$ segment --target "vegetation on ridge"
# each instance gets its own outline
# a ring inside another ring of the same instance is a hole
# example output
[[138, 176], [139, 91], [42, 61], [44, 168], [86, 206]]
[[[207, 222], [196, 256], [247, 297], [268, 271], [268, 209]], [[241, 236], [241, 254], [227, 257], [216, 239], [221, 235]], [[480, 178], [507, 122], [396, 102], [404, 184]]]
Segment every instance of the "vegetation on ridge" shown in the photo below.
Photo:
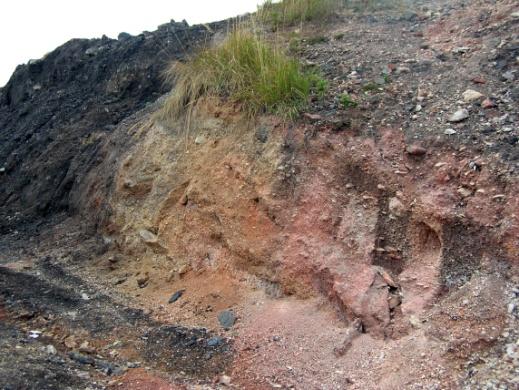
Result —
[[167, 72], [167, 76], [175, 85], [171, 95], [166, 102], [163, 113], [167, 117], [178, 117], [193, 107], [203, 97], [214, 96], [226, 98], [241, 105], [244, 110], [251, 116], [261, 112], [268, 112], [292, 118], [308, 103], [308, 98], [314, 87], [322, 88], [321, 79], [314, 74], [304, 71], [298, 61], [287, 56], [279, 49], [269, 44], [259, 36], [242, 28], [237, 28], [231, 32], [223, 43], [215, 47], [205, 48], [185, 63], [174, 63]]
[[337, 9], [343, 4], [343, 0], [283, 0], [275, 4], [271, 0], [267, 0], [263, 5], [259, 7], [258, 12], [259, 19], [263, 22], [272, 25], [275, 29], [281, 26], [289, 26], [304, 22], [320, 20], [324, 20], [332, 16]]

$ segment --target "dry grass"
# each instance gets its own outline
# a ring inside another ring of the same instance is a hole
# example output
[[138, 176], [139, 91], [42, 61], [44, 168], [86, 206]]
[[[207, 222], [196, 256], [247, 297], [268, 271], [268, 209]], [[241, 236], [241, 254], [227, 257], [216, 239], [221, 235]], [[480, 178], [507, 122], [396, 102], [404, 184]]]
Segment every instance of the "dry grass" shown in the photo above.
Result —
[[406, 5], [406, 0], [345, 0], [345, 5], [347, 8], [357, 12], [363, 12], [361, 13], [381, 11], [397, 10], [402, 12], [410, 6]]
[[343, 4], [344, 0], [283, 0], [275, 4], [271, 0], [267, 0], [263, 5], [259, 7], [257, 15], [262, 22], [269, 24], [276, 29], [282, 26], [289, 26], [304, 22], [315, 21], [325, 21], [337, 11]]
[[302, 70], [300, 64], [295, 60], [288, 57], [280, 50], [269, 44], [259, 36], [243, 28], [236, 28], [229, 35], [225, 41], [216, 47], [206, 48], [184, 63], [175, 63], [167, 71], [168, 78], [175, 86], [163, 109], [162, 115], [169, 118], [177, 118], [190, 111], [203, 97], [219, 97], [241, 105], [244, 111], [251, 117], [262, 112], [267, 112], [294, 118], [306, 104], [313, 87], [318, 84], [319, 78]]

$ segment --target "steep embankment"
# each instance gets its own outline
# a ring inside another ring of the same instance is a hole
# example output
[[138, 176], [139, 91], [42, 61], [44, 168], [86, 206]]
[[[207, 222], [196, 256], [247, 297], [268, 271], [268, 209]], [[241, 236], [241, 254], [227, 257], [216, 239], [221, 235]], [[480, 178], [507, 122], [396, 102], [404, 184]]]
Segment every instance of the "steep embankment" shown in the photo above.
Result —
[[0, 92], [0, 164], [2, 185], [0, 189], [0, 229], [3, 233], [32, 226], [61, 212], [77, 209], [78, 188], [85, 175], [104, 158], [98, 154], [99, 147], [123, 119], [139, 110], [167, 91], [161, 73], [171, 60], [183, 58], [195, 48], [211, 39], [213, 28], [218, 30], [219, 25], [190, 27], [186, 24], [172, 22], [162, 26], [156, 31], [133, 36], [121, 34], [118, 40], [106, 38], [91, 40], [72, 40], [40, 59], [18, 67], [7, 85]]
[[[390, 11], [367, 16], [345, 13], [317, 33], [303, 30], [295, 46], [300, 58], [323, 71], [331, 85], [324, 99], [312, 102], [308, 113], [293, 124], [265, 116], [253, 121], [244, 120], [237, 107], [208, 99], [189, 119], [166, 123], [156, 118], [162, 99], [137, 111], [160, 90], [160, 83], [141, 96], [137, 87], [127, 89], [117, 126], [98, 137], [95, 130], [59, 145], [74, 162], [66, 192], [49, 193], [50, 215], [64, 204], [72, 213], [61, 223], [40, 232], [37, 243], [12, 232], [3, 236], [4, 254], [2, 258], [0, 315], [13, 342], [0, 343], [3, 356], [16, 352], [13, 361], [25, 371], [28, 386], [35, 384], [36, 372], [49, 372], [60, 360], [62, 380], [72, 385], [136, 389], [235, 386], [239, 388], [363, 389], [440, 388], [513, 388], [517, 381], [519, 208], [517, 172], [517, 48], [519, 22], [512, 1], [492, 3], [437, 2], [412, 12]], [[43, 194], [61, 187], [40, 181], [22, 182], [30, 165], [9, 166], [2, 191], [12, 194], [24, 183], [27, 195], [41, 186]], [[12, 229], [38, 216], [18, 198], [11, 196], [1, 211], [11, 216], [18, 210], [24, 212], [4, 225]], [[143, 69], [152, 64], [147, 51], [136, 50], [134, 60]], [[207, 38], [206, 28], [185, 29], [197, 42]], [[340, 96], [348, 95], [356, 107], [341, 107]], [[164, 28], [148, 39], [159, 46]], [[41, 336], [27, 343], [29, 330], [41, 331]], [[84, 235], [85, 226], [96, 226], [95, 234]], [[458, 35], [446, 37], [442, 31], [447, 26]], [[79, 123], [67, 122], [70, 129], [86, 129]], [[8, 373], [14, 365], [3, 363], [0, 370]], [[91, 93], [111, 84], [104, 79]], [[14, 78], [5, 91], [17, 91]], [[36, 173], [46, 166], [35, 159]], [[460, 109], [465, 119], [450, 118]], [[30, 126], [16, 131], [33, 134]], [[48, 156], [62, 156], [50, 147]], [[25, 153], [31, 144], [16, 146]], [[110, 41], [116, 48], [126, 43]]]

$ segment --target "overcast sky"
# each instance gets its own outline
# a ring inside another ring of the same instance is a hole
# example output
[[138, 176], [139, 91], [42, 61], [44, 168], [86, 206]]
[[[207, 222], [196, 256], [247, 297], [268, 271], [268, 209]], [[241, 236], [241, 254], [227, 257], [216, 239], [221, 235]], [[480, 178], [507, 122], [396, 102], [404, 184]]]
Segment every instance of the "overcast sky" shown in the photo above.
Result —
[[185, 19], [190, 24], [210, 22], [256, 10], [256, 6], [263, 0], [87, 0], [0, 0], [0, 87], [6, 83], [17, 65], [42, 56], [72, 38], [91, 38], [100, 37], [104, 34], [115, 39], [119, 33], [123, 31], [133, 34], [137, 34], [145, 30], [152, 31], [159, 25], [167, 22], [171, 19], [178, 21]]

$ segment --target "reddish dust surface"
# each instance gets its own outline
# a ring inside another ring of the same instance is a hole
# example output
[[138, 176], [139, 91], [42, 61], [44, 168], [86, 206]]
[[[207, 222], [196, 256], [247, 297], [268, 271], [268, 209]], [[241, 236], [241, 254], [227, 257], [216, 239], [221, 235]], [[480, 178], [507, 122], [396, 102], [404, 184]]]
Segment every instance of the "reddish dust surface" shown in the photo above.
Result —
[[125, 390], [186, 390], [185, 386], [176, 384], [172, 384], [160, 377], [154, 376], [143, 369], [132, 369], [122, 377], [114, 381], [108, 388], [114, 390], [118, 389]]

